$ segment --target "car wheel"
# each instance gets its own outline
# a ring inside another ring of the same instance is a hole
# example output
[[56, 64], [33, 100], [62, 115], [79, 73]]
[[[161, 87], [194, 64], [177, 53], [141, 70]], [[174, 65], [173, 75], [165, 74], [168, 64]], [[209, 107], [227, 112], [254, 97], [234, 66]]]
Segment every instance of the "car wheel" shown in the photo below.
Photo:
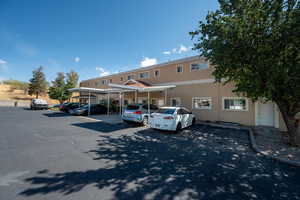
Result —
[[145, 126], [149, 126], [149, 121], [147, 116], [146, 115], [143, 119], [142, 125], [143, 124]]
[[194, 117], [192, 121], [192, 126], [194, 126], [196, 122], [196, 119]]
[[182, 128], [181, 123], [178, 123], [177, 128], [176, 126], [176, 131], [174, 132], [179, 133], [180, 132]]

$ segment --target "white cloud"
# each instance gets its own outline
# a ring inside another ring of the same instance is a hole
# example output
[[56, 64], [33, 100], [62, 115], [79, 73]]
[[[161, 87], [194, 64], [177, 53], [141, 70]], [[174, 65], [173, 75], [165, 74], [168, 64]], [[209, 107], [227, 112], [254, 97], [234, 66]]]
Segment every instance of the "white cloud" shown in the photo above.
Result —
[[96, 70], [99, 71], [101, 77], [102, 76], [106, 76], [111, 74], [109, 71], [101, 67], [96, 67]]
[[6, 61], [2, 59], [0, 59], [0, 70], [6, 70], [8, 66], [7, 65], [7, 61]]
[[157, 64], [157, 59], [155, 58], [150, 58], [146, 57], [141, 61], [140, 66], [141, 67], [145, 67]]
[[169, 51], [165, 51], [162, 53], [166, 55], [177, 54], [181, 54], [189, 51], [193, 48], [191, 47], [187, 47], [183, 45], [181, 45], [177, 48], [174, 48]]
[[77, 63], [80, 61], [80, 57], [75, 57], [74, 61]]
[[178, 54], [179, 54], [189, 51], [189, 48], [183, 45], [180, 45], [178, 52]]

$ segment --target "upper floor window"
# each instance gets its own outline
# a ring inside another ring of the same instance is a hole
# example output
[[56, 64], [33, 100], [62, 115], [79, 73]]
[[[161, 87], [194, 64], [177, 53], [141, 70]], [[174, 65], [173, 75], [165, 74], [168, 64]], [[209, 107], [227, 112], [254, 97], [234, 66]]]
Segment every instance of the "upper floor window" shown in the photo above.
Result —
[[104, 85], [108, 84], [107, 83], [107, 80], [103, 80], [100, 82]]
[[184, 66], [180, 65], [179, 66], [178, 65], [176, 69], [177, 73], [182, 73], [183, 71], [183, 67]]
[[246, 98], [238, 97], [223, 97], [223, 110], [241, 111], [247, 111], [248, 109], [248, 100]]
[[128, 75], [127, 78], [127, 80], [131, 80], [134, 79], [134, 75]]
[[207, 62], [203, 63], [192, 63], [190, 66], [190, 71], [196, 71], [206, 69], [210, 68], [209, 67], [209, 66]]
[[123, 81], [123, 77], [120, 77], [120, 81]]
[[139, 78], [144, 79], [149, 78], [149, 72], [144, 72], [139, 74]]
[[161, 76], [160, 75], [160, 71], [159, 70], [155, 70], [154, 72], [154, 76], [157, 77]]

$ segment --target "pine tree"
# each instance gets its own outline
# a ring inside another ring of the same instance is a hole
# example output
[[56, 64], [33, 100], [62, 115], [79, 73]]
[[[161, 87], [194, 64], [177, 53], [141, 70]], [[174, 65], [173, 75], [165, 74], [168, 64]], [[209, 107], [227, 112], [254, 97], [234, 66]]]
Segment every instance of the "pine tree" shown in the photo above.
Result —
[[47, 87], [47, 83], [44, 72], [43, 73], [43, 68], [41, 65], [40, 67], [32, 72], [33, 77], [30, 79], [29, 84], [28, 94], [31, 95], [35, 95], [37, 99], [38, 98], [40, 94], [46, 93]]

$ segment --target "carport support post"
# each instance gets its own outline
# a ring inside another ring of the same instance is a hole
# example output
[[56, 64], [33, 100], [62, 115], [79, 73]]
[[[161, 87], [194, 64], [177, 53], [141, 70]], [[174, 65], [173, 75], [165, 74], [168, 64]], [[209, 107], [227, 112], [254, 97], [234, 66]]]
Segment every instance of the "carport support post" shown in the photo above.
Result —
[[107, 96], [108, 94], [107, 99], [107, 115], [109, 115], [110, 107], [110, 96], [108, 91]]
[[120, 101], [120, 115], [122, 115], [122, 92], [120, 92], [120, 97], [119, 95]]
[[167, 90], [166, 88], [165, 93], [164, 105], [167, 106]]
[[137, 96], [137, 89], [135, 92], [135, 103], [138, 103]]
[[[150, 92], [148, 90], [148, 117], [151, 117], [150, 116]], [[150, 118], [148, 118], [148, 119], [149, 119]]]
[[88, 97], [88, 115], [90, 115], [90, 102], [91, 104], [90, 99], [90, 91], [88, 94], [89, 99]]

